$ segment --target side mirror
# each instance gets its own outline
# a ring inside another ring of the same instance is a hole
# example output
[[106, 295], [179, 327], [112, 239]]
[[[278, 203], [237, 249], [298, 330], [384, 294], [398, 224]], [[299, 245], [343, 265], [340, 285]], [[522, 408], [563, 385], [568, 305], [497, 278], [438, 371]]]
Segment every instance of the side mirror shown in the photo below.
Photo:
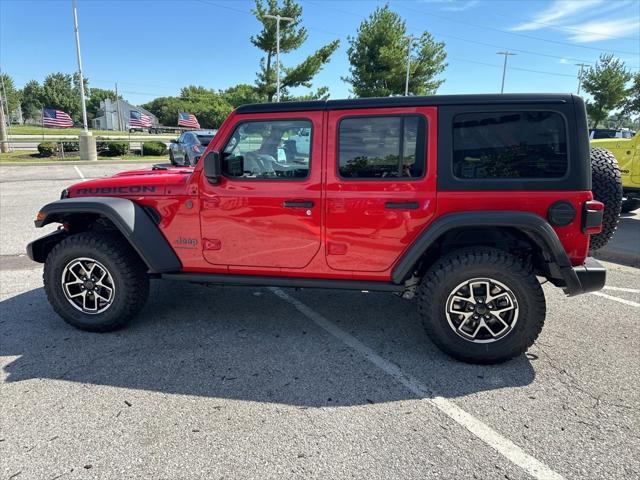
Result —
[[211, 151], [205, 156], [204, 161], [204, 174], [211, 183], [218, 183], [220, 176], [221, 178], [222, 173], [220, 157], [219, 153], [215, 151]]
[[172, 139], [171, 138], [170, 143], [176, 144], [179, 143], [179, 140], [177, 139]]

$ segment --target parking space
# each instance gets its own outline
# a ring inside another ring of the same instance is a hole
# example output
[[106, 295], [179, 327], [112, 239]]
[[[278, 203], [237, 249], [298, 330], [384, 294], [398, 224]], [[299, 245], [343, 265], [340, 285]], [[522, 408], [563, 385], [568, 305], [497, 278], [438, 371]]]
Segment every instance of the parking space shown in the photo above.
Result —
[[[608, 262], [608, 286], [601, 292], [567, 299], [557, 289], [545, 287], [548, 314], [545, 329], [527, 355], [498, 366], [467, 365], [447, 358], [428, 340], [417, 320], [416, 304], [390, 294], [313, 290], [213, 287], [153, 281], [151, 298], [140, 316], [126, 330], [102, 335], [79, 332], [55, 316], [42, 291], [42, 267], [21, 257], [26, 241], [41, 234], [31, 226], [36, 210], [79, 176], [72, 166], [63, 166], [47, 179], [30, 167], [2, 167], [0, 193], [2, 264], [0, 271], [0, 478], [381, 478], [632, 478], [640, 476], [640, 392], [638, 322], [640, 318], [640, 285], [637, 269]], [[114, 172], [80, 165], [80, 173], [88, 178]]]

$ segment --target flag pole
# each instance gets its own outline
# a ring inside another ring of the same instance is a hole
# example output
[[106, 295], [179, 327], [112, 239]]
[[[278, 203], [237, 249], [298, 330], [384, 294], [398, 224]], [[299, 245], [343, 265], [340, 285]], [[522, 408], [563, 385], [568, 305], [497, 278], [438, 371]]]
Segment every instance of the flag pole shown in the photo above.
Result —
[[44, 108], [42, 105], [41, 112], [41, 119], [42, 135], [42, 139], [44, 143], [44, 137], [45, 133], [44, 128]]

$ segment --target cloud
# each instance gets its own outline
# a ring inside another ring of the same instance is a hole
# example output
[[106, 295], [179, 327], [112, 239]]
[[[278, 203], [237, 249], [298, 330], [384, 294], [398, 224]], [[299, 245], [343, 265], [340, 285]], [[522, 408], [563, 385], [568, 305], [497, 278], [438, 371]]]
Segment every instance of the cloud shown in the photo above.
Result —
[[468, 1], [446, 2], [450, 4], [442, 8], [446, 11], [456, 12], [465, 11], [470, 9], [474, 7], [479, 4], [479, 0], [466, 0]]
[[455, 12], [465, 11], [470, 9], [474, 7], [480, 3], [480, 0], [424, 0], [428, 3], [437, 4], [443, 4], [442, 10], [446, 11]]
[[602, 21], [593, 21], [576, 25], [570, 25], [565, 28], [570, 34], [570, 39], [575, 42], [580, 43], [586, 43], [609, 39], [613, 37], [636, 34], [640, 29], [640, 20], [631, 18], [632, 19], [626, 19]]
[[557, 0], [546, 9], [535, 15], [531, 21], [517, 25], [511, 28], [512, 31], [521, 31], [536, 30], [551, 26], [556, 25], [570, 19], [577, 14], [586, 10], [591, 10], [603, 2], [603, 0], [583, 0], [579, 1], [571, 0]]
[[560, 64], [568, 64], [570, 63], [566, 58], [562, 58], [557, 62]]

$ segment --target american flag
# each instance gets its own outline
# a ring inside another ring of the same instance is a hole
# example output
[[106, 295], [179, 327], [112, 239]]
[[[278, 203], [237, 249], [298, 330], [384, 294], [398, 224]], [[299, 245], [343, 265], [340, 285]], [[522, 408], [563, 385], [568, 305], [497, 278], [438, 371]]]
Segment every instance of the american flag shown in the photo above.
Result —
[[42, 123], [44, 127], [49, 127], [68, 128], [73, 126], [73, 122], [70, 116], [66, 113], [60, 110], [49, 108], [43, 108], [42, 117]]
[[131, 110], [130, 115], [129, 123], [130, 127], [137, 127], [141, 128], [146, 127], [152, 127], [152, 119], [147, 115], [143, 114], [139, 111]]
[[200, 125], [195, 115], [187, 112], [179, 112], [178, 119], [178, 126], [182, 126], [192, 128], [201, 129]]

